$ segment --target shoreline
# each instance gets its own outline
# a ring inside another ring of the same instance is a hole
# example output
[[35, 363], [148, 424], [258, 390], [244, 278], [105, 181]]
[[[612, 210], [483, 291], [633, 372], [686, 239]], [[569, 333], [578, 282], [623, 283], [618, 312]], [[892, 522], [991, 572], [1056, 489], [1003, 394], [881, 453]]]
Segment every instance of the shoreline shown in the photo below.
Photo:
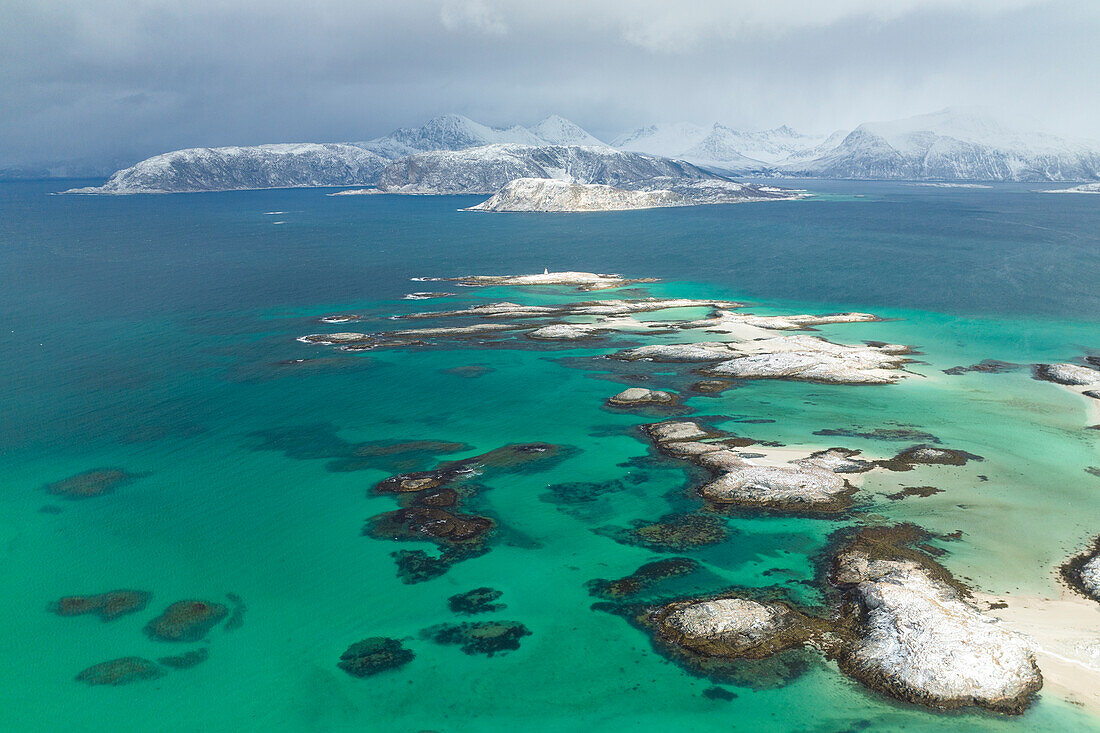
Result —
[[1036, 659], [1043, 674], [1044, 684], [1041, 694], [1050, 693], [1071, 704], [1082, 708], [1100, 720], [1100, 603], [1084, 598], [1059, 582], [1059, 597], [1053, 598], [1031, 595], [993, 595], [978, 591], [973, 591], [974, 601], [987, 604], [1007, 604], [1007, 607], [993, 607], [983, 613], [1000, 620], [1006, 627], [1031, 639], [1035, 643]]

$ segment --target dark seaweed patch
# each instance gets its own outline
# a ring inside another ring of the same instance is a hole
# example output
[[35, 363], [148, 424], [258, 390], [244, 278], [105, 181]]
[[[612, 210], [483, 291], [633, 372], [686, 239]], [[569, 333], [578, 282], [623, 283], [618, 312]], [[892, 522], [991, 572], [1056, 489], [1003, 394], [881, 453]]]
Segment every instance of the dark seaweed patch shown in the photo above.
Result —
[[341, 656], [337, 666], [354, 677], [366, 677], [403, 666], [413, 659], [415, 655], [398, 640], [384, 637], [371, 637], [351, 645]]
[[142, 680], [153, 679], [163, 674], [154, 662], [140, 657], [125, 657], [100, 663], [86, 669], [76, 676], [76, 680], [91, 685], [123, 685]]
[[127, 614], [143, 610], [146, 606], [152, 594], [144, 591], [130, 590], [116, 590], [94, 595], [80, 595], [64, 597], [51, 606], [51, 610], [62, 616], [72, 616], [88, 614], [96, 614], [104, 621], [110, 621]]
[[351, 443], [339, 437], [336, 426], [324, 423], [320, 424], [275, 428], [251, 434], [255, 441], [252, 450], [282, 452], [286, 457], [298, 460], [330, 460], [325, 469], [332, 472], [345, 472], [369, 469], [396, 470], [425, 463], [437, 455], [468, 450], [472, 447], [460, 442], [437, 440], [392, 440]]
[[698, 562], [689, 558], [676, 557], [658, 560], [640, 566], [634, 573], [615, 580], [595, 579], [587, 583], [588, 591], [594, 596], [610, 600], [629, 598], [638, 594], [667, 579], [696, 572], [700, 567]]
[[162, 665], [174, 669], [185, 669], [193, 667], [205, 661], [209, 658], [209, 651], [207, 647], [203, 647], [180, 655], [162, 657], [157, 660]]
[[878, 428], [866, 431], [856, 429], [838, 428], [836, 429], [825, 429], [814, 431], [813, 435], [836, 437], [851, 437], [883, 441], [900, 441], [904, 442], [917, 441], [924, 443], [938, 444], [942, 442], [935, 436], [927, 432], [910, 428]]
[[508, 621], [485, 621], [483, 622], [469, 622], [458, 624], [444, 624], [426, 629], [422, 633], [422, 638], [430, 639], [439, 644], [459, 646], [463, 652], [469, 655], [482, 654], [487, 656], [519, 649], [521, 637], [532, 634], [522, 623]]
[[703, 696], [709, 699], [715, 700], [732, 701], [739, 696], [735, 693], [718, 686], [713, 686], [703, 691]]
[[164, 641], [185, 642], [193, 642], [201, 640], [209, 630], [225, 619], [229, 612], [227, 607], [222, 604], [197, 600], [187, 600], [171, 604], [161, 615], [148, 623], [144, 630], [152, 638]]
[[725, 518], [713, 514], [703, 513], [683, 513], [665, 515], [655, 522], [644, 520], [636, 520], [629, 529], [606, 529], [600, 530], [622, 544], [638, 546], [657, 551], [672, 552], [681, 552], [700, 547], [724, 542], [728, 537], [727, 523]]
[[493, 368], [485, 365], [467, 365], [440, 370], [445, 374], [469, 378], [476, 378], [495, 371]]
[[42, 487], [47, 493], [70, 499], [83, 499], [101, 496], [111, 493], [116, 489], [142, 476], [144, 474], [131, 474], [120, 468], [99, 468], [79, 473], [59, 481], [46, 484]]
[[451, 596], [448, 600], [448, 605], [451, 611], [458, 614], [471, 615], [497, 611], [506, 608], [506, 604], [495, 603], [502, 595], [501, 591], [486, 587], [480, 587], [467, 592]]
[[243, 624], [244, 613], [247, 611], [247, 607], [240, 596], [235, 593], [227, 593], [226, 596], [233, 606], [232, 612], [224, 627], [224, 631], [231, 631], [239, 629]]

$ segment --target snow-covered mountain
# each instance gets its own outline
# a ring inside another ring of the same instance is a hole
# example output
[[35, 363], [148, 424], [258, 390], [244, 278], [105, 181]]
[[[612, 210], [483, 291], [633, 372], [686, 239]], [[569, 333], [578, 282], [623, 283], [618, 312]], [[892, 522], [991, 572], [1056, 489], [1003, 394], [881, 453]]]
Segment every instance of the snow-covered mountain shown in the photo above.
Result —
[[384, 192], [438, 194], [479, 193], [493, 194], [510, 181], [520, 178], [556, 179], [569, 182], [602, 184], [623, 188], [668, 188], [671, 184], [700, 180], [724, 180], [723, 178], [685, 162], [602, 147], [586, 146], [510, 145], [496, 144], [453, 151], [431, 151], [400, 158], [388, 164], [379, 177], [378, 189]]
[[576, 124], [558, 115], [550, 115], [535, 125], [529, 128], [530, 132], [541, 141], [555, 145], [605, 146], [606, 144], [596, 138]]
[[299, 187], [370, 185], [389, 161], [377, 154], [354, 145], [305, 143], [265, 145], [244, 147], [192, 148], [158, 155], [116, 172], [102, 186], [72, 190], [68, 193], [101, 193], [110, 194], [194, 192]]
[[441, 150], [457, 150], [493, 144], [554, 145], [585, 145], [600, 146], [605, 144], [574, 123], [558, 115], [550, 115], [529, 129], [518, 125], [507, 128], [496, 128], [478, 123], [462, 115], [448, 114], [433, 118], [424, 125], [416, 128], [401, 128], [386, 136], [355, 144], [391, 159], [422, 152]]
[[[743, 132], [718, 124], [706, 127], [683, 123], [648, 126], [617, 137], [610, 148], [572, 122], [553, 114], [532, 127], [491, 128], [459, 115], [442, 115], [417, 128], [403, 128], [369, 142], [322, 144], [311, 143], [186, 149], [155, 156], [116, 173], [101, 187], [78, 189], [82, 193], [186, 192], [286, 187], [382, 185], [392, 190], [493, 193], [513, 178], [547, 178], [630, 187], [646, 176], [690, 180], [707, 171], [724, 175], [779, 175], [836, 178], [914, 180], [1100, 181], [1100, 143], [1065, 139], [1022, 125], [1002, 125], [986, 114], [966, 110], [950, 109], [897, 121], [863, 124], [847, 134], [835, 133], [827, 139], [801, 134], [785, 126], [760, 132]], [[472, 150], [468, 155], [441, 155]]]
[[986, 113], [972, 110], [949, 108], [938, 112], [889, 122], [867, 123], [856, 128], [833, 148], [815, 151], [815, 155], [797, 157], [780, 163], [777, 170], [784, 175], [861, 179], [937, 180], [1066, 181], [1100, 179], [1100, 143], [1060, 138], [1037, 129], [1032, 125], [1004, 125]]
[[423, 152], [461, 150], [493, 144], [513, 144], [533, 146], [563, 145], [606, 146], [579, 126], [557, 115], [551, 115], [529, 129], [517, 125], [509, 128], [496, 128], [480, 124], [459, 114], [437, 116], [418, 128], [401, 128], [386, 136], [360, 143], [315, 144], [311, 143], [187, 149], [161, 154], [114, 173], [104, 186], [73, 190], [80, 193], [154, 193], [212, 191], [287, 187], [373, 185], [388, 161]]
[[756, 132], [745, 132], [717, 123], [707, 127], [686, 123], [649, 125], [618, 136], [611, 144], [622, 149], [659, 155], [686, 160], [710, 168], [732, 173], [752, 173], [766, 170], [793, 154], [810, 149], [822, 142], [823, 137], [799, 133], [787, 126]]
[[700, 144], [707, 136], [711, 128], [683, 122], [655, 124], [635, 129], [619, 135], [610, 142], [612, 146], [620, 149], [674, 158]]

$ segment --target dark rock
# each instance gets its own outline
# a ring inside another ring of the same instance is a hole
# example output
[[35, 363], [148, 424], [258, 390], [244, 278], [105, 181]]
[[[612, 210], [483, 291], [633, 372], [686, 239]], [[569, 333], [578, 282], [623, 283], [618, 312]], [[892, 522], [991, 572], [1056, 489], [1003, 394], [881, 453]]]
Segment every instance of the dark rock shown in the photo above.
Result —
[[943, 370], [944, 373], [950, 375], [959, 375], [970, 372], [995, 374], [1011, 372], [1025, 368], [1028, 365], [1001, 361], [992, 359], [987, 359], [969, 366], [958, 366]]
[[735, 387], [737, 383], [727, 380], [701, 380], [691, 385], [691, 390], [705, 394], [715, 394]]
[[918, 445], [906, 449], [890, 459], [877, 461], [876, 464], [891, 471], [908, 471], [919, 465], [943, 465], [960, 466], [964, 465], [969, 461], [983, 461], [982, 457], [964, 451], [937, 447], [929, 445]]
[[888, 494], [887, 498], [895, 501], [904, 499], [911, 496], [926, 498], [935, 494], [942, 493], [942, 490], [931, 486], [919, 486], [915, 487], [905, 487], [900, 491], [892, 494]]

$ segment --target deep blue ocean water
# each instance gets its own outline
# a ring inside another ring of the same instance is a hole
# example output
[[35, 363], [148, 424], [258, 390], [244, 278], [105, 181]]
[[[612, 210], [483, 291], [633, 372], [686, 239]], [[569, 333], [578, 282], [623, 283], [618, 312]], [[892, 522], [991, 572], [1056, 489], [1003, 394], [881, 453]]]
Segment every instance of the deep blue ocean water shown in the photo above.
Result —
[[[701, 694], [713, 685], [663, 658], [623, 619], [593, 609], [586, 581], [624, 576], [661, 554], [613, 541], [608, 529], [682, 510], [683, 468], [651, 461], [632, 429], [647, 418], [601, 408], [620, 386], [568, 360], [593, 348], [542, 350], [459, 348], [346, 354], [298, 342], [327, 313], [348, 311], [375, 316], [494, 300], [560, 302], [577, 296], [562, 288], [462, 290], [454, 300], [412, 302], [401, 296], [436, 285], [408, 282], [411, 277], [583, 270], [662, 278], [650, 295], [737, 298], [760, 304], [759, 312], [868, 311], [897, 320], [823, 328], [839, 342], [875, 339], [919, 345], [922, 378], [879, 389], [757, 381], [718, 396], [688, 399], [698, 414], [774, 423], [730, 423], [756, 439], [813, 444], [818, 429], [913, 426], [987, 459], [979, 466], [905, 477], [945, 489], [932, 498], [892, 502], [868, 484], [866, 513], [964, 535], [942, 562], [988, 593], [1056, 593], [1055, 567], [1099, 530], [1100, 478], [1083, 470], [1100, 462], [1085, 400], [1020, 372], [944, 377], [942, 369], [990, 358], [1026, 364], [1100, 354], [1100, 197], [1033, 194], [1026, 185], [953, 190], [884, 183], [807, 182], [817, 200], [582, 215], [490, 215], [458, 212], [475, 197], [326, 197], [321, 189], [117, 197], [49, 196], [77, 182], [0, 183], [0, 550], [2, 554], [0, 726], [8, 730], [586, 730], [603, 723], [659, 731], [681, 726], [792, 731], [879, 730], [1059, 730], [1096, 728], [1095, 718], [1048, 693], [1022, 718], [928, 712], [871, 694], [819, 659], [783, 687], [724, 686], [732, 700]], [[406, 467], [385, 461], [337, 472], [329, 455], [357, 442], [423, 439], [463, 442], [468, 451], [416, 459], [420, 469], [515, 442], [544, 441], [572, 448], [546, 470], [487, 476], [480, 502], [503, 528], [491, 551], [425, 583], [400, 583], [390, 553], [409, 547], [361, 536], [364, 519], [395, 507], [392, 498], [368, 496], [371, 485]], [[747, 516], [729, 519], [729, 542], [694, 552], [708, 573], [694, 590], [781, 585], [790, 595], [813, 600], [814, 559], [841, 521]], [[517, 650], [485, 658], [422, 637], [423, 629], [457, 621], [445, 599], [481, 585], [500, 589], [506, 608], [490, 617], [523, 623], [531, 632]], [[225, 603], [230, 592], [248, 605], [239, 630], [215, 629], [194, 644], [153, 641], [141, 629], [170, 603], [187, 598]], [[154, 659], [205, 647], [207, 662], [119, 687], [86, 686], [73, 678], [92, 664], [131, 655]], [[403, 638], [416, 657], [401, 669], [357, 680], [335, 666], [352, 642], [372, 636]], [[136, 588], [154, 594], [146, 610], [111, 621], [53, 614], [49, 605], [63, 596]], [[136, 476], [106, 496], [71, 501], [47, 494], [45, 484], [107, 466]], [[633, 482], [578, 514], [543, 499], [549, 484], [617, 481], [630, 473]], [[272, 450], [261, 438], [274, 430], [298, 450]], [[882, 452], [899, 446], [851, 438], [849, 447]]]

